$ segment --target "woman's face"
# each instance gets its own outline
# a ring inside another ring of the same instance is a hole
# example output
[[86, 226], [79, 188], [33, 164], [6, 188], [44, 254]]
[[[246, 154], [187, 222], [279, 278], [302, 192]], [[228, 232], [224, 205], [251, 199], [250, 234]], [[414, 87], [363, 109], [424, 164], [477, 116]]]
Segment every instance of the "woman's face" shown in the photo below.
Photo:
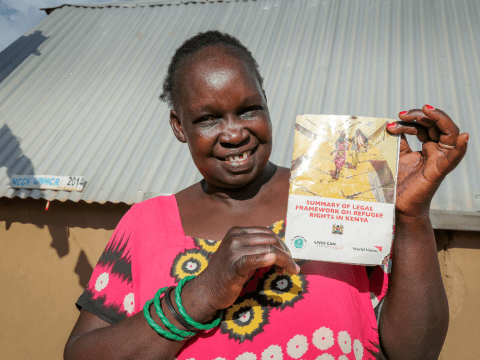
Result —
[[221, 46], [212, 46], [200, 50], [186, 65], [181, 75], [177, 77], [176, 102], [175, 110], [171, 111], [170, 122], [177, 139], [188, 144], [194, 163], [208, 183], [223, 188], [238, 188], [249, 184], [261, 173], [268, 161], [272, 146], [271, 123], [266, 98], [254, 72], [244, 61], [230, 54]]

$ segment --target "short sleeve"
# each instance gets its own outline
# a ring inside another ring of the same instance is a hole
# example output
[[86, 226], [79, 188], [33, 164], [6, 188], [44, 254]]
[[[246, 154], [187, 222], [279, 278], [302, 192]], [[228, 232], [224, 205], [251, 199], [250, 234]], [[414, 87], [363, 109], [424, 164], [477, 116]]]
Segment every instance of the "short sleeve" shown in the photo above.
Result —
[[129, 218], [128, 211], [116, 228], [106, 247], [94, 269], [91, 277], [87, 286], [82, 294], [76, 302], [77, 308], [85, 310], [97, 316], [108, 323], [113, 324], [123, 320], [127, 317], [133, 315], [135, 307], [134, 305], [135, 301], [134, 297], [131, 259], [132, 259], [131, 247], [133, 239], [133, 234], [128, 222]]
[[369, 277], [369, 281], [370, 295], [376, 318], [377, 318], [377, 323], [379, 318], [383, 302], [384, 296], [386, 295], [388, 288], [390, 271], [392, 262], [391, 258], [382, 265], [375, 266]]

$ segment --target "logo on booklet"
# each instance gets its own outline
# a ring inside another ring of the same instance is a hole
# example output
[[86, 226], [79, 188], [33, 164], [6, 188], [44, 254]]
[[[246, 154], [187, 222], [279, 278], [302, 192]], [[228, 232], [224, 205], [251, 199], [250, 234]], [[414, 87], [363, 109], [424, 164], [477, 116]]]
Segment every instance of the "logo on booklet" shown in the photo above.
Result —
[[334, 224], [332, 228], [332, 234], [336, 234], [343, 235], [343, 224], [338, 225]]
[[292, 244], [294, 249], [299, 250], [305, 249], [307, 242], [303, 237], [299, 236], [295, 236], [292, 240]]

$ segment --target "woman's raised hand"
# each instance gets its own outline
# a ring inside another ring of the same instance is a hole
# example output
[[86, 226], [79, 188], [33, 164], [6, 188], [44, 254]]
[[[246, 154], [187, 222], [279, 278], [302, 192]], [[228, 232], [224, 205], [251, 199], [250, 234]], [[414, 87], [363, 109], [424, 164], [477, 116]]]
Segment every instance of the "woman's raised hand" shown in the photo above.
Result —
[[224, 309], [232, 305], [240, 294], [244, 285], [252, 276], [256, 269], [274, 265], [282, 271], [286, 270], [293, 274], [298, 274], [300, 270], [299, 266], [295, 263], [283, 241], [270, 229], [259, 227], [233, 227], [227, 233], [204, 271], [197, 276], [196, 282], [201, 283], [206, 292], [206, 299], [213, 309]]
[[[416, 109], [400, 112], [399, 117], [402, 122], [387, 124], [387, 130], [393, 134], [401, 134], [400, 154], [398, 172], [396, 210], [402, 214], [415, 217], [427, 214], [431, 201], [443, 178], [458, 165], [466, 153], [469, 134], [465, 133], [460, 134], [457, 126], [446, 113], [429, 105], [425, 105], [422, 109]], [[416, 135], [422, 143], [422, 152], [413, 152], [408, 144], [405, 134]]]

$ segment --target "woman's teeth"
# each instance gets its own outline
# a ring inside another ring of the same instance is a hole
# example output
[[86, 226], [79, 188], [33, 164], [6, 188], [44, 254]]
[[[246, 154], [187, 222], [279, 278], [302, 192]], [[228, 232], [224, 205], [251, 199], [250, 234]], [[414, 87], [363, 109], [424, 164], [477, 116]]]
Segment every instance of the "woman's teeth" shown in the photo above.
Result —
[[251, 152], [249, 151], [245, 151], [241, 156], [239, 155], [234, 156], [230, 156], [225, 159], [228, 161], [237, 161], [245, 159], [249, 156]]

